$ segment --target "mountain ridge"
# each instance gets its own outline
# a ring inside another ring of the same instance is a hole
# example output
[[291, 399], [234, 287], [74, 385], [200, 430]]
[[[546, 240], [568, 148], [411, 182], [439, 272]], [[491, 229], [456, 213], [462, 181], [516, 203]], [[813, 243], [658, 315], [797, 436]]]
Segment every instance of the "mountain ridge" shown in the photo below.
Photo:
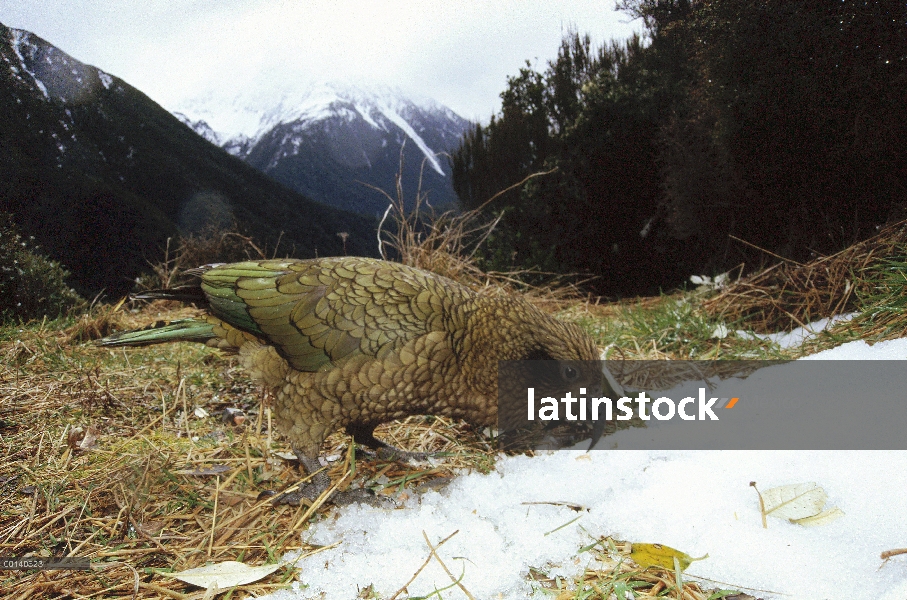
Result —
[[[70, 282], [82, 293], [91, 297], [103, 289], [113, 296], [127, 293], [137, 277], [160, 252], [169, 237], [199, 232], [210, 226], [231, 227], [236, 223], [261, 243], [273, 247], [281, 239], [281, 252], [290, 249], [298, 257], [350, 254], [374, 255], [375, 220], [326, 207], [286, 188], [193, 132], [165, 109], [121, 79], [80, 62], [31, 32], [9, 28], [0, 23], [0, 128], [0, 210], [11, 213], [20, 230], [34, 239], [50, 257], [63, 263], [73, 274]], [[344, 244], [338, 233], [347, 233]]]
[[440, 209], [456, 208], [457, 202], [450, 179], [450, 167], [445, 156], [459, 145], [463, 134], [472, 124], [450, 109], [429, 98], [408, 96], [399, 90], [385, 86], [366, 88], [337, 83], [315, 83], [302, 88], [278, 90], [271, 94], [262, 89], [222, 99], [210, 95], [176, 105], [173, 113], [198, 133], [281, 183], [320, 202], [373, 217], [379, 216], [387, 207], [387, 199], [373, 188], [393, 192], [403, 158], [402, 184], [411, 203], [420, 184], [432, 205]]

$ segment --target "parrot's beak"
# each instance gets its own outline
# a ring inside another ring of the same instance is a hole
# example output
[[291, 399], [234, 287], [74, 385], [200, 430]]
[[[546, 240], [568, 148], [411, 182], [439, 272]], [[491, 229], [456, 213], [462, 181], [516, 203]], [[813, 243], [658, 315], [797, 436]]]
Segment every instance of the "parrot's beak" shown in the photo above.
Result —
[[[597, 395], [592, 397], [600, 397], [603, 395], [615, 401], [626, 395], [622, 387], [616, 380], [608, 369], [606, 363], [602, 360], [602, 371], [604, 378], [601, 389], [596, 390]], [[587, 452], [592, 450], [601, 438], [604, 432], [605, 424], [605, 420], [598, 420], [593, 424], [591, 442]]]

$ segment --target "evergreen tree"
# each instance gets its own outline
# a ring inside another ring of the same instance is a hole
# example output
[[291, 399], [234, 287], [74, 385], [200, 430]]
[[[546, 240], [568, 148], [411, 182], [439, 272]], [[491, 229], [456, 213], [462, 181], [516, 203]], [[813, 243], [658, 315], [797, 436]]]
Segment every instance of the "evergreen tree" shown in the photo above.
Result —
[[774, 254], [800, 260], [835, 251], [869, 235], [907, 203], [907, 3], [851, 2], [818, 3], [801, 0], [624, 0], [619, 7], [645, 23], [647, 36], [593, 48], [588, 37], [570, 32], [563, 40], [557, 57], [540, 73], [528, 65], [507, 84], [501, 113], [468, 134], [453, 158], [455, 188], [464, 208], [476, 208], [497, 192], [535, 172], [558, 169], [498, 198], [487, 210], [505, 216], [485, 252], [486, 267], [498, 268], [531, 267], [596, 275], [595, 291], [610, 295], [652, 293], [681, 284], [690, 274], [720, 272], [742, 263], [755, 268], [771, 255], [735, 241], [737, 237]]

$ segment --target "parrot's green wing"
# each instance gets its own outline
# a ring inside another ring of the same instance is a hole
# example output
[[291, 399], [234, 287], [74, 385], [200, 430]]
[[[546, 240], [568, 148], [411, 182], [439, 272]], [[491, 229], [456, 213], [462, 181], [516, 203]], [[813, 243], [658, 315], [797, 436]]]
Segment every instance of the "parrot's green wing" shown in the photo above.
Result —
[[394, 347], [421, 335], [451, 327], [452, 307], [470, 294], [468, 289], [444, 278], [399, 264], [363, 258], [353, 260], [348, 257], [307, 260], [275, 260], [251, 261], [207, 267], [201, 274], [201, 286], [214, 315], [233, 326], [267, 339], [296, 370], [313, 372], [357, 353], [374, 356], [389, 346]]

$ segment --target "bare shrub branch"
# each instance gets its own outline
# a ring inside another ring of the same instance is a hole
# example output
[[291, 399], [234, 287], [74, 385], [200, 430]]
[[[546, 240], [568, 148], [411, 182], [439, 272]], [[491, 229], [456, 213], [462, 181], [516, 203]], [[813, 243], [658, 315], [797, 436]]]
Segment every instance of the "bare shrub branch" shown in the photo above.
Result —
[[[151, 277], [141, 278], [137, 283], [138, 289], [169, 289], [179, 282], [185, 270], [207, 264], [218, 262], [234, 262], [249, 260], [268, 259], [267, 251], [258, 245], [251, 237], [240, 232], [236, 223], [229, 230], [214, 226], [209, 226], [198, 233], [180, 237], [174, 250], [172, 246], [172, 239], [168, 238], [164, 253], [164, 259], [158, 262], [149, 262], [152, 272]], [[271, 257], [276, 254], [276, 248]]]
[[[532, 179], [554, 173], [556, 169], [533, 173], [516, 183], [498, 192], [475, 209], [463, 212], [449, 211], [438, 213], [430, 204], [426, 195], [422, 190], [422, 176], [427, 158], [422, 161], [419, 180], [412, 209], [407, 211], [402, 181], [403, 155], [401, 149], [400, 164], [395, 180], [395, 195], [366, 183], [362, 184], [381, 193], [388, 201], [388, 206], [380, 221], [378, 231], [378, 248], [380, 256], [386, 260], [395, 260], [407, 265], [437, 273], [481, 291], [512, 293], [518, 290], [541, 303], [578, 298], [581, 294], [576, 283], [567, 283], [574, 277], [529, 270], [498, 272], [485, 272], [477, 265], [477, 253], [501, 221], [503, 212], [495, 216], [487, 216], [483, 210], [503, 194], [519, 188]], [[548, 281], [544, 286], [531, 286], [525, 280], [527, 276], [547, 275]]]

